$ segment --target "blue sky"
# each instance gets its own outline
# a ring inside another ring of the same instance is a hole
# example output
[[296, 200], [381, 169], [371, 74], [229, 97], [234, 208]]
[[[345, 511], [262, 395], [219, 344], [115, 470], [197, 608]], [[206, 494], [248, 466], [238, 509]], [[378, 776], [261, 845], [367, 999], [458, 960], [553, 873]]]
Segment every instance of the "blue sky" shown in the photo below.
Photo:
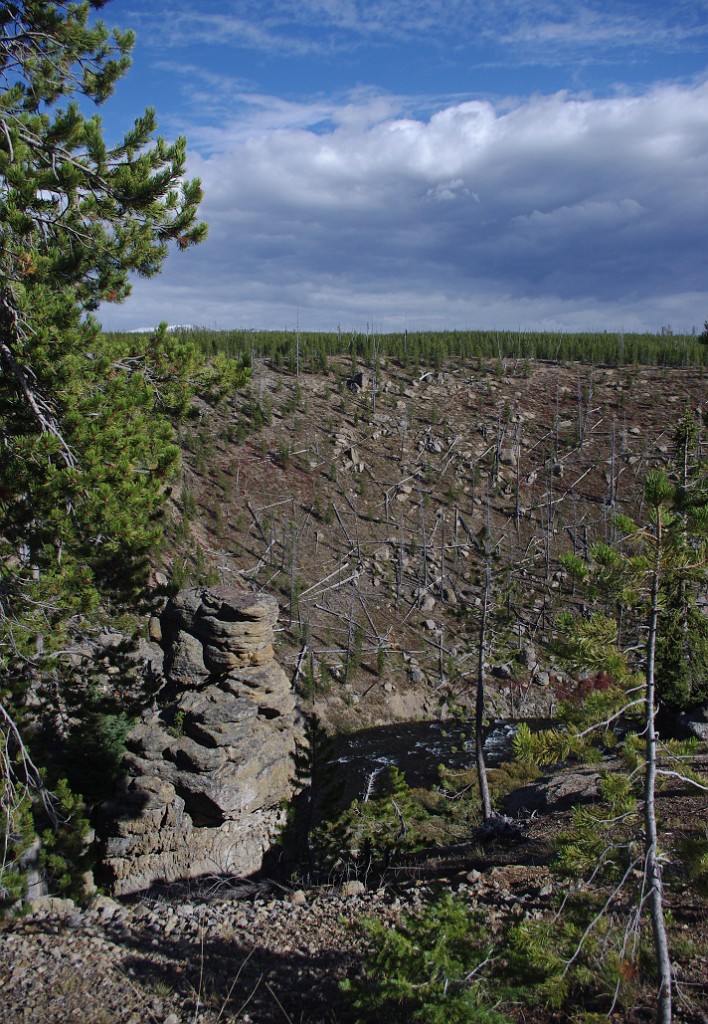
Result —
[[201, 176], [206, 194], [202, 212], [210, 227], [209, 240], [197, 249], [170, 256], [159, 278], [136, 282], [127, 303], [100, 309], [105, 328], [130, 329], [167, 321], [222, 328], [362, 329], [369, 324], [380, 330], [459, 328], [590, 330], [701, 330], [708, 311], [708, 0], [333, 0], [111, 0], [100, 14], [106, 23], [137, 31], [133, 67], [102, 111], [107, 136], [115, 140], [147, 104], [156, 106], [163, 135], [187, 135], [190, 174]]

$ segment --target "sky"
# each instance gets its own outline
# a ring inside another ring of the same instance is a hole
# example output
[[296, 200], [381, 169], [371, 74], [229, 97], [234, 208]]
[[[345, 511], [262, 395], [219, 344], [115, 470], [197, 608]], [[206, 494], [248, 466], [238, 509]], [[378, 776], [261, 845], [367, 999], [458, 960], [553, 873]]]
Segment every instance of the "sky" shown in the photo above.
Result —
[[209, 238], [202, 246], [170, 255], [159, 277], [136, 281], [125, 304], [101, 306], [99, 318], [107, 330], [151, 327], [161, 321], [215, 328], [387, 331], [456, 329], [657, 331], [668, 325], [676, 332], [702, 331], [708, 307], [708, 0], [162, 0], [111, 0], [100, 13], [107, 25], [136, 30], [133, 67], [102, 109], [106, 138], [115, 142], [147, 105], [156, 106], [161, 135], [188, 138], [188, 175], [201, 177]]

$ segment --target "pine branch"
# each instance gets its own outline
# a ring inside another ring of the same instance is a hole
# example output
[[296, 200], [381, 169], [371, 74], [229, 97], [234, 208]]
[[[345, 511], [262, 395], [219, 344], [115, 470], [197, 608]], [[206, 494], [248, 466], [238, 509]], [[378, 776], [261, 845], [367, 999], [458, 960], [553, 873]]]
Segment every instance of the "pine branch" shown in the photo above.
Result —
[[562, 974], [565, 976], [572, 965], [577, 959], [581, 953], [587, 939], [594, 928], [604, 916], [612, 903], [624, 886], [631, 873], [642, 858], [636, 858], [629, 866], [625, 872], [621, 880], [610, 894], [602, 907], [591, 921], [586, 928], [574, 953], [569, 960], [563, 961], [567, 964]]
[[631, 707], [645, 704], [645, 698], [640, 698], [626, 704], [618, 711], [603, 721], [595, 723], [584, 730], [575, 734], [578, 738], [582, 738], [594, 732], [601, 730], [606, 730], [608, 726], [623, 716]]

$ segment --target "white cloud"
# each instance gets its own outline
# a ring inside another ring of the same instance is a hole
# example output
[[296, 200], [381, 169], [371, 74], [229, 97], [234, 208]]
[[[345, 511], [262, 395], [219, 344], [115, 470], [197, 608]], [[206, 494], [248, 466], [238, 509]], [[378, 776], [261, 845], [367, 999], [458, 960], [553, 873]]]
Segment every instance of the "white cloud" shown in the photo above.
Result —
[[202, 176], [211, 238], [199, 249], [169, 260], [162, 278], [138, 286], [125, 309], [108, 307], [103, 318], [106, 326], [127, 326], [147, 319], [264, 327], [293, 324], [297, 307], [303, 327], [326, 328], [374, 320], [386, 324], [515, 327], [519, 325], [655, 329], [669, 318], [674, 326], [701, 325], [708, 312], [708, 289], [705, 276], [705, 226], [708, 222], [708, 83], [656, 88], [645, 95], [598, 99], [564, 93], [529, 98], [507, 109], [479, 101], [450, 104], [427, 117], [413, 115], [401, 98], [369, 94], [298, 104], [262, 96], [245, 96], [235, 119], [201, 134], [202, 152], [190, 154], [191, 172]]
[[342, 54], [354, 47], [372, 44], [385, 47], [421, 39], [433, 47], [444, 47], [462, 40], [496, 44], [513, 50], [514, 59], [529, 58], [540, 61], [576, 59], [579, 51], [600, 46], [620, 49], [700, 47], [708, 32], [705, 0], [685, 0], [680, 4], [638, 3], [634, 0], [525, 0], [524, 4], [516, 0], [218, 0], [173, 0], [168, 5], [156, 2], [131, 12], [132, 22], [148, 27], [160, 23], [159, 44], [163, 46], [190, 44], [239, 47], [292, 56]]

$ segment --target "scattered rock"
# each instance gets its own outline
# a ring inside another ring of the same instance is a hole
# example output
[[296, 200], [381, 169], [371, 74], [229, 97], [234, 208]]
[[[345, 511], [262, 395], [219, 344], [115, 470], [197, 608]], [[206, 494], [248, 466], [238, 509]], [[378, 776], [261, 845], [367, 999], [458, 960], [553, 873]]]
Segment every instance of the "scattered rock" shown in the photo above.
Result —
[[64, 899], [57, 897], [47, 895], [43, 895], [32, 899], [27, 902], [28, 912], [35, 916], [51, 916], [65, 919], [77, 913], [77, 909], [75, 903], [70, 899]]

